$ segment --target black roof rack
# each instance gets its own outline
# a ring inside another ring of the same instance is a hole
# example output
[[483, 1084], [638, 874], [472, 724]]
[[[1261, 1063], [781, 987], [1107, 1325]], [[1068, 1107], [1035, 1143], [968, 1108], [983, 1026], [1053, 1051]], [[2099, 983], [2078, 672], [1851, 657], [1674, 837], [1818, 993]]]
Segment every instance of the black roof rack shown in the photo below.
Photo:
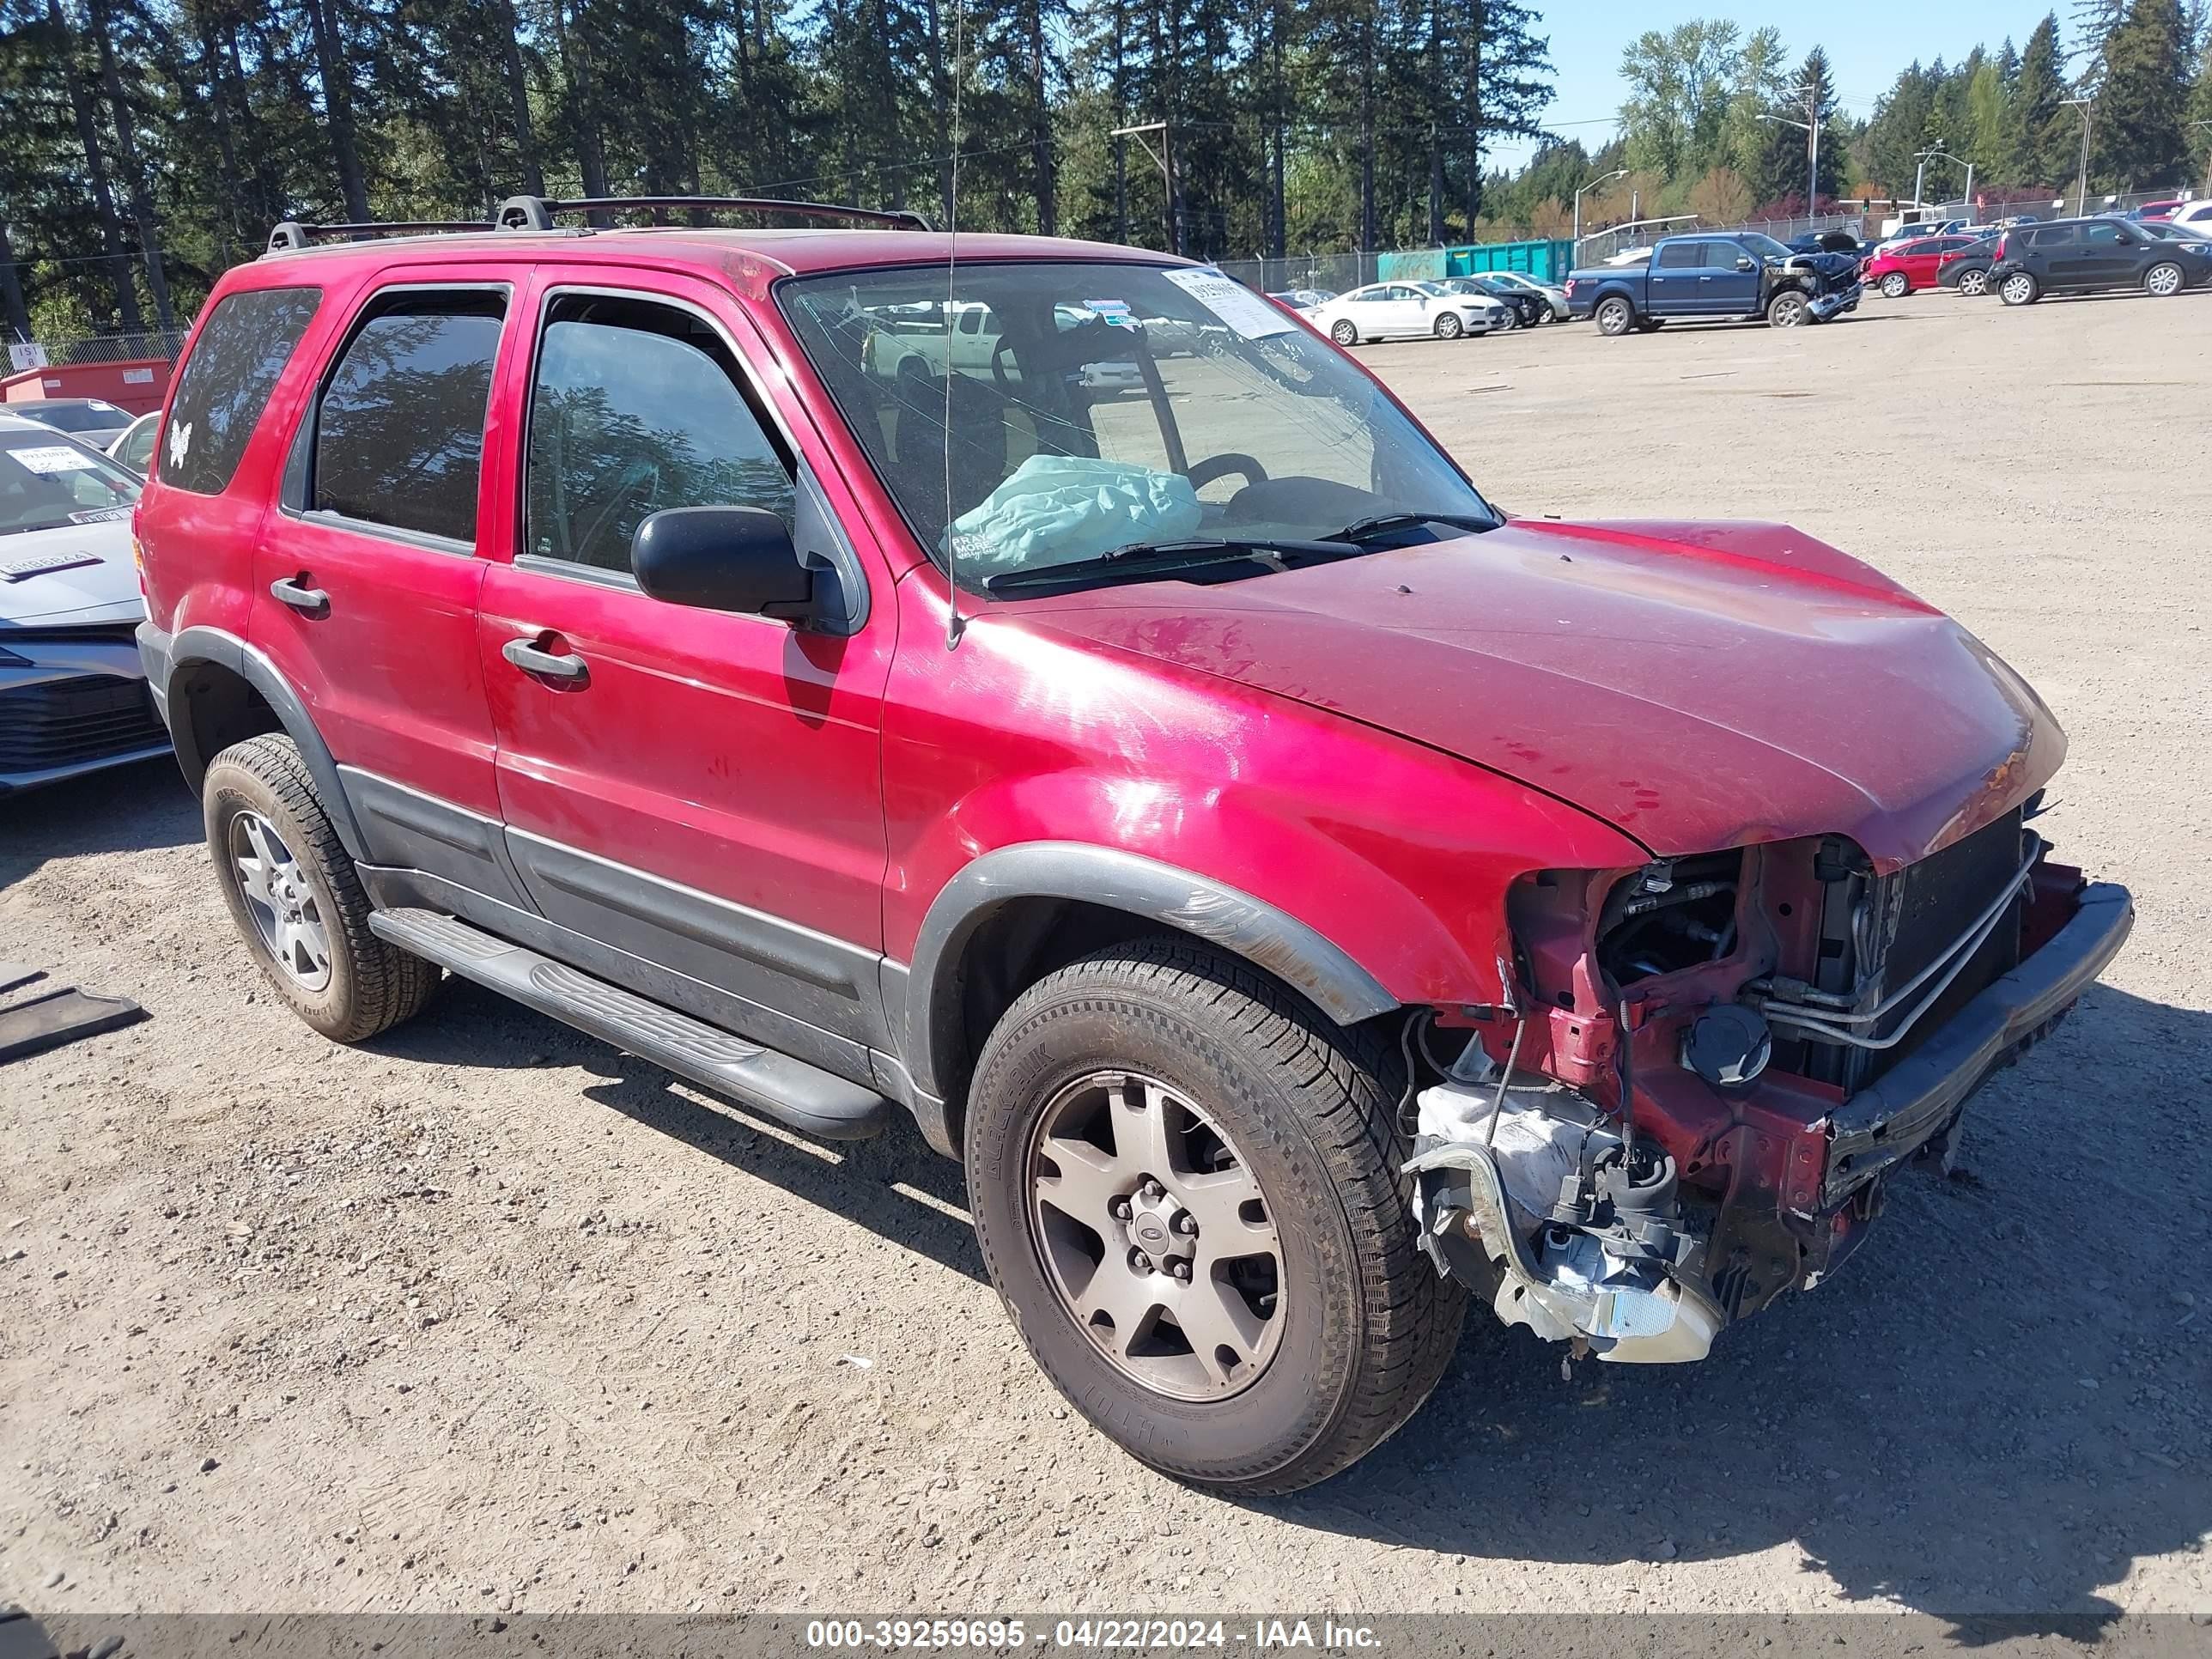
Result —
[[928, 231], [933, 228], [923, 215], [911, 210], [878, 210], [851, 206], [760, 198], [696, 196], [659, 196], [551, 199], [525, 195], [508, 198], [494, 216], [499, 229], [549, 231], [555, 215], [654, 210], [738, 211], [853, 222], [892, 228]]
[[276, 252], [306, 248], [318, 240], [352, 240], [378, 236], [482, 232], [494, 228], [487, 222], [392, 222], [365, 223], [308, 224], [289, 221], [278, 223], [270, 233], [267, 252]]

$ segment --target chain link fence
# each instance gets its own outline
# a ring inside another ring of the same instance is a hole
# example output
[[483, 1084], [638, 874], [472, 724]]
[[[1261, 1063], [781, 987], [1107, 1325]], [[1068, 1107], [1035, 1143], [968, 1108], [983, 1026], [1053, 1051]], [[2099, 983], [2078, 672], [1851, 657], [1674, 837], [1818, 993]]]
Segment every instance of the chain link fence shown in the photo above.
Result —
[[1381, 250], [1330, 254], [1317, 254], [1275, 259], [1224, 260], [1217, 262], [1219, 270], [1245, 284], [1263, 293], [1279, 293], [1304, 289], [1340, 293], [1380, 280]]
[[46, 344], [49, 366], [64, 367], [157, 359], [173, 362], [180, 351], [186, 335], [186, 329], [173, 329], [92, 336]]

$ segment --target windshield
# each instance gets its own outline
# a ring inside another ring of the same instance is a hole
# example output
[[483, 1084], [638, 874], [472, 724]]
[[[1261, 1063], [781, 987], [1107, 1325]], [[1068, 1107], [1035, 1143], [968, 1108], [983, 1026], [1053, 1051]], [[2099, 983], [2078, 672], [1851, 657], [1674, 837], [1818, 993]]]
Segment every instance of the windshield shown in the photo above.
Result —
[[1740, 245], [1761, 256], [1768, 258], [1790, 258], [1796, 252], [1775, 239], [1759, 233], [1748, 233], [1739, 235], [1735, 239]]
[[1406, 513], [1497, 521], [1459, 470], [1361, 372], [1289, 314], [1214, 270], [1104, 262], [962, 264], [948, 330], [943, 267], [877, 270], [784, 281], [776, 295], [802, 346], [908, 523], [940, 566], [951, 549], [962, 586], [1006, 591], [1016, 574], [1211, 538], [1237, 544], [1327, 540], [1369, 519]]
[[7, 431], [0, 435], [0, 535], [55, 528], [125, 517], [139, 493], [139, 482], [125, 470], [82, 446], [52, 434]]
[[132, 416], [114, 405], [97, 401], [43, 403], [15, 405], [13, 412], [24, 414], [54, 429], [73, 433], [113, 428], [129, 423]]

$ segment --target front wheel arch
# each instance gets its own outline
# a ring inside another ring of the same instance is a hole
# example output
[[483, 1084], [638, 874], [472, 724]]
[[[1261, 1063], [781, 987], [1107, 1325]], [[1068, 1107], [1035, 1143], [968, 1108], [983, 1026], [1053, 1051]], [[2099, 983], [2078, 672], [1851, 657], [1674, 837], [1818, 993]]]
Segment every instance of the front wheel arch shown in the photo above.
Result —
[[1087, 951], [1163, 930], [1185, 935], [1248, 962], [1341, 1027], [1357, 1024], [1400, 1006], [1398, 999], [1343, 949], [1313, 927], [1251, 894], [1134, 853], [1083, 842], [1031, 842], [1000, 848], [967, 864], [945, 884], [926, 914], [903, 982], [885, 987], [902, 1060], [917, 1091], [944, 1104], [942, 1123], [924, 1126], [933, 1145], [957, 1156], [963, 1097], [983, 1039], [1026, 986]]

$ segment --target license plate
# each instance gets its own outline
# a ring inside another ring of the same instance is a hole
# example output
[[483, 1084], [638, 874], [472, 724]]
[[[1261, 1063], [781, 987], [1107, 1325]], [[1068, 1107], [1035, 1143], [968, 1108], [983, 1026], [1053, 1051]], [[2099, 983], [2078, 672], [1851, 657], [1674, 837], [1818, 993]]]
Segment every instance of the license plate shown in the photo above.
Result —
[[25, 580], [35, 576], [58, 571], [99, 564], [102, 562], [98, 556], [85, 552], [36, 556], [0, 562], [0, 580], [11, 583]]

